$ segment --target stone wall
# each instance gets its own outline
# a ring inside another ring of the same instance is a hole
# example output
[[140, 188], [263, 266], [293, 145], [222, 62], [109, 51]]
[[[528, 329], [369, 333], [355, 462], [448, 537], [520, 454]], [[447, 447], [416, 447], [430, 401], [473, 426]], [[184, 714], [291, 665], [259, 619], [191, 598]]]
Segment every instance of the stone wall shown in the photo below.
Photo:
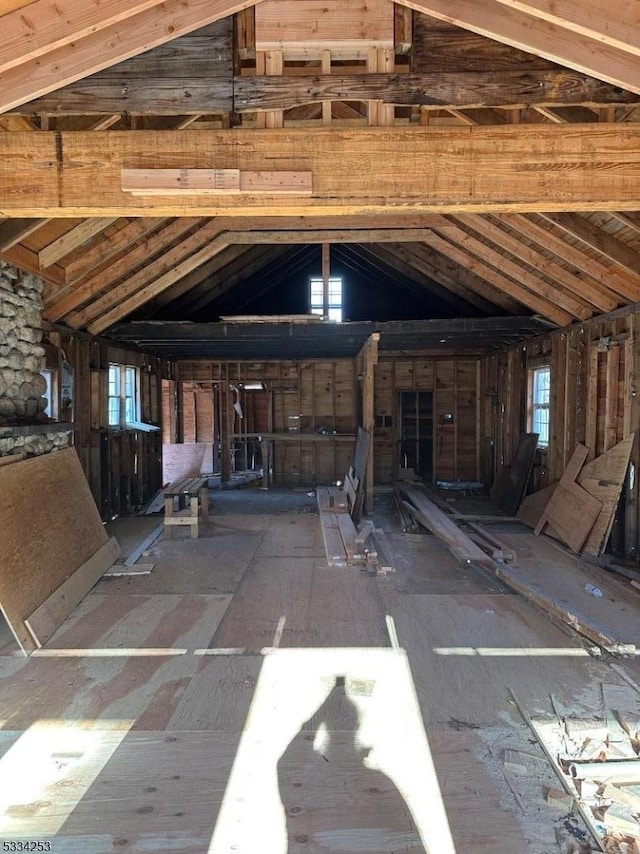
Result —
[[[70, 432], [46, 432], [46, 424], [51, 422], [45, 414], [46, 400], [43, 396], [46, 390], [46, 383], [40, 372], [43, 366], [44, 349], [42, 345], [42, 299], [43, 281], [34, 275], [23, 272], [0, 259], [0, 455], [19, 451], [29, 455], [41, 454], [68, 444]], [[38, 432], [24, 434], [24, 425], [38, 425]], [[21, 435], [11, 435], [11, 427], [19, 427]]]

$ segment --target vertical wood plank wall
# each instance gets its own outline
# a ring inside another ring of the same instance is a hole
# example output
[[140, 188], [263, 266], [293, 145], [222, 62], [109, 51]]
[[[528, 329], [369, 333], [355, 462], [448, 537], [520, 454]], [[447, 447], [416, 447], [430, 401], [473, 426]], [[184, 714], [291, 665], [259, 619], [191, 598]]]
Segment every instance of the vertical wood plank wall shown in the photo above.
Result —
[[[391, 482], [396, 475], [399, 464], [399, 426], [400, 414], [399, 393], [403, 391], [431, 391], [433, 395], [434, 439], [434, 480], [478, 480], [477, 427], [477, 360], [473, 358], [442, 358], [394, 356], [387, 353], [381, 353], [376, 371], [375, 386], [375, 410], [376, 422], [374, 440], [376, 482]], [[446, 419], [451, 414], [452, 420]]]
[[[110, 429], [108, 423], [108, 366], [110, 362], [131, 365], [139, 367], [141, 420], [146, 423], [161, 426], [161, 381], [172, 371], [169, 363], [142, 353], [112, 346], [101, 340], [83, 336], [50, 332], [45, 334], [47, 349], [47, 367], [60, 368], [50, 359], [65, 357], [74, 370], [74, 395], [73, 412], [75, 447], [103, 520], [129, 513], [152, 497], [162, 485], [161, 452], [161, 431], [146, 432], [128, 429]], [[60, 420], [68, 420], [62, 412]]]
[[[500, 464], [510, 464], [520, 433], [528, 429], [527, 399], [529, 370], [532, 365], [549, 364], [551, 384], [549, 448], [538, 450], [532, 481], [532, 491], [555, 482], [560, 478], [577, 443], [584, 443], [589, 449], [589, 460], [600, 455], [639, 427], [640, 403], [636, 392], [640, 366], [640, 314], [623, 311], [538, 337], [517, 347], [494, 354], [481, 360], [479, 413], [480, 427], [480, 476], [485, 483], [492, 483]], [[638, 475], [626, 488], [626, 500], [622, 502], [612, 542], [613, 549], [630, 557], [638, 554]], [[638, 464], [637, 442], [632, 454], [632, 464]]]

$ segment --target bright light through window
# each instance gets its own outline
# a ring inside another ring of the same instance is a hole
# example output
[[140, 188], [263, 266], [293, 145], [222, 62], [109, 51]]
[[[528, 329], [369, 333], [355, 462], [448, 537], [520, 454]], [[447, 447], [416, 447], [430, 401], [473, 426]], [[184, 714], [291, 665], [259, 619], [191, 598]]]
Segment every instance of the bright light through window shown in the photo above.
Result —
[[544, 366], [531, 370], [531, 414], [530, 419], [531, 431], [539, 434], [538, 444], [543, 447], [547, 447], [549, 443], [550, 384], [550, 366]]
[[[342, 322], [343, 316], [343, 285], [342, 278], [330, 278], [328, 284], [328, 315], [329, 319], [337, 322]], [[323, 282], [321, 278], [311, 278], [310, 283], [310, 310], [312, 314], [324, 315], [323, 286]]]

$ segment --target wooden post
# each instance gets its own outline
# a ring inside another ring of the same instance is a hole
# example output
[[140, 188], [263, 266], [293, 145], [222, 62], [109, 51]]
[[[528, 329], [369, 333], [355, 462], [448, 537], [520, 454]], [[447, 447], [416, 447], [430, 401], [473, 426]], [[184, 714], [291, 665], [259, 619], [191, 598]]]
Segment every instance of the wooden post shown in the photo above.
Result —
[[225, 364], [224, 375], [220, 385], [221, 421], [221, 443], [220, 447], [221, 463], [221, 483], [225, 483], [230, 481], [231, 477], [230, 441], [230, 420], [229, 403], [230, 399], [229, 390], [228, 366]]
[[374, 446], [374, 429], [375, 421], [374, 398], [374, 373], [378, 360], [378, 346], [380, 338], [380, 333], [372, 333], [361, 351], [363, 356], [363, 404], [362, 408], [363, 418], [363, 427], [369, 434], [369, 452], [365, 477], [365, 512], [370, 515], [373, 510], [374, 464], [375, 451]]
[[330, 243], [322, 243], [322, 269], [323, 291], [323, 315], [328, 318], [329, 312], [329, 289], [330, 267]]
[[631, 430], [635, 429], [635, 436], [631, 453], [629, 470], [626, 486], [625, 519], [625, 555], [629, 558], [637, 558], [638, 554], [639, 511], [640, 507], [640, 431], [638, 427], [640, 420], [640, 313], [634, 313], [630, 319], [630, 343], [624, 354], [629, 357], [629, 369], [625, 371], [625, 386], [624, 390], [625, 400], [629, 400], [629, 425]]

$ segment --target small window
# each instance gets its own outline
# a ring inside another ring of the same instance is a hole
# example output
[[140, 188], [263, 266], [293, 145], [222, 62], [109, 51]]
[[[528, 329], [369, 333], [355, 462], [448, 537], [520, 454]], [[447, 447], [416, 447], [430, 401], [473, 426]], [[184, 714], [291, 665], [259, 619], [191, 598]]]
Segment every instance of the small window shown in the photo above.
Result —
[[[341, 278], [330, 278], [328, 284], [328, 319], [338, 322], [342, 322], [343, 316], [343, 283]], [[321, 278], [311, 278], [310, 283], [310, 310], [312, 314], [324, 315], [323, 286], [323, 282]]]
[[111, 363], [109, 367], [108, 384], [108, 422], [111, 427], [125, 426], [139, 421], [138, 390], [138, 371], [137, 367]]
[[538, 445], [542, 447], [548, 447], [549, 443], [550, 403], [550, 366], [541, 366], [531, 369], [530, 374], [530, 402], [529, 425], [531, 432], [539, 433]]

